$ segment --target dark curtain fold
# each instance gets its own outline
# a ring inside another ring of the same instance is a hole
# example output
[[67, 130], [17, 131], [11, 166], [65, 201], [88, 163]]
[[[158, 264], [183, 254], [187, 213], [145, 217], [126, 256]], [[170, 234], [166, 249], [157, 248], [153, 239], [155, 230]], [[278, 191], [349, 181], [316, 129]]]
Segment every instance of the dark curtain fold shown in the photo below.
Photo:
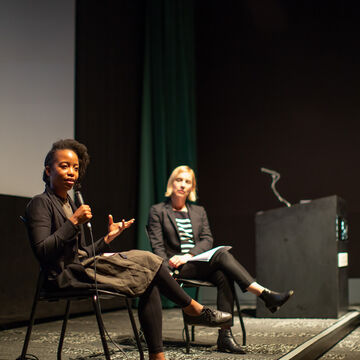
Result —
[[138, 248], [150, 250], [150, 246], [144, 230], [150, 206], [163, 200], [168, 176], [174, 167], [186, 164], [196, 169], [196, 136], [194, 66], [193, 0], [148, 0], [146, 6], [146, 32], [141, 135], [140, 163], [138, 231], [137, 244]]

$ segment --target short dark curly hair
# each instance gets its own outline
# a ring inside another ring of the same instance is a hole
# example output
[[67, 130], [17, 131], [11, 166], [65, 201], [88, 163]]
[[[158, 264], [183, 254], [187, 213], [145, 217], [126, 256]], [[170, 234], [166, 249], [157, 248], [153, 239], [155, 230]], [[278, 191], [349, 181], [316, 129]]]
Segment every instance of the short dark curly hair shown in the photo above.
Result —
[[[88, 153], [87, 147], [83, 144], [73, 139], [62, 139], [52, 144], [51, 150], [47, 154], [45, 158], [44, 165], [45, 169], [47, 166], [51, 167], [54, 161], [54, 156], [57, 150], [61, 150], [68, 149], [73, 151], [77, 154], [79, 161], [79, 177], [74, 187], [80, 188], [80, 183], [84, 175], [85, 175], [86, 169], [90, 161], [90, 157]], [[50, 181], [49, 177], [46, 172], [44, 168], [43, 175], [43, 181], [50, 187]]]

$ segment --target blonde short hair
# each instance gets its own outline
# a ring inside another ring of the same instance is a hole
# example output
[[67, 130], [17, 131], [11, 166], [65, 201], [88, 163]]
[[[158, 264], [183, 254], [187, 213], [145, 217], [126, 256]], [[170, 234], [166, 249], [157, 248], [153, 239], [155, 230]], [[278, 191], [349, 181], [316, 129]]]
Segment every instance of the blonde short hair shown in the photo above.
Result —
[[188, 197], [189, 200], [195, 202], [197, 198], [196, 189], [196, 179], [194, 171], [188, 166], [187, 165], [183, 165], [175, 168], [171, 174], [168, 180], [166, 193], [165, 194], [166, 197], [170, 197], [172, 194], [172, 186], [174, 181], [179, 174], [183, 172], [187, 172], [191, 174], [192, 178], [192, 189]]

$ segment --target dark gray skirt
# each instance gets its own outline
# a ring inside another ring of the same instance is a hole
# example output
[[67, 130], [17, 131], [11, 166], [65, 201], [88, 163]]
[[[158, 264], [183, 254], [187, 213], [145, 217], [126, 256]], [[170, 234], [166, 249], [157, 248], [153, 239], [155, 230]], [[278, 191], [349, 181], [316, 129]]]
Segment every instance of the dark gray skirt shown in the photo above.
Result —
[[[148, 251], [138, 250], [131, 250], [126, 252], [116, 253], [110, 256], [102, 255], [96, 256], [96, 278], [98, 283], [109, 285], [114, 288], [122, 292], [131, 296], [138, 296], [144, 293], [152, 281], [159, 269], [162, 263], [162, 258]], [[88, 258], [81, 261], [89, 278], [95, 280], [94, 261], [94, 257]]]

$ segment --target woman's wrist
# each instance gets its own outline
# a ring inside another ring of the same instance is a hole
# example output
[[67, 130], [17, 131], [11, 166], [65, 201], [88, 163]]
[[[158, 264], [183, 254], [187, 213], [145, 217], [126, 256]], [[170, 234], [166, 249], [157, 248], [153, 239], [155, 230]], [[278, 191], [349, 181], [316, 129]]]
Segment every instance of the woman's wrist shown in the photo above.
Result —
[[109, 234], [108, 234], [104, 236], [104, 242], [107, 244], [109, 244], [111, 241]]
[[79, 225], [78, 218], [73, 216], [72, 215], [69, 219], [72, 223], [72, 224], [76, 226]]

